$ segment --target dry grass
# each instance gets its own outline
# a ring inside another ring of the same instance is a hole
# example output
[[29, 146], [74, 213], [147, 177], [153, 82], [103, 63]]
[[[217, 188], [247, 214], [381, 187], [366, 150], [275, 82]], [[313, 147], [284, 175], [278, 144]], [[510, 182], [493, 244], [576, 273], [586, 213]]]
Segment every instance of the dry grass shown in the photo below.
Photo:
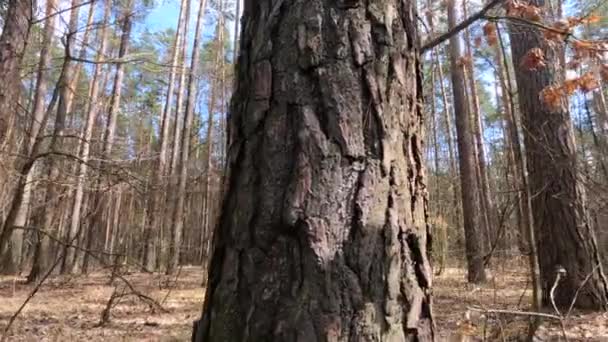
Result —
[[[163, 306], [169, 311], [165, 313], [153, 312], [149, 306], [135, 296], [128, 296], [121, 299], [111, 311], [111, 322], [101, 327], [98, 327], [102, 312], [115, 287], [108, 284], [109, 273], [98, 273], [85, 277], [56, 277], [47, 281], [40, 291], [25, 308], [11, 329], [9, 341], [147, 341], [189, 341], [192, 323], [200, 314], [203, 297], [203, 290], [200, 285], [202, 273], [201, 268], [183, 267], [176, 286], [173, 277], [136, 273], [124, 277], [139, 291], [161, 302], [172, 287], [170, 294]], [[5, 328], [8, 320], [28, 296], [33, 286], [24, 284], [22, 279], [11, 277], [0, 277], [0, 334]], [[123, 283], [118, 280], [114, 283], [121, 292]]]

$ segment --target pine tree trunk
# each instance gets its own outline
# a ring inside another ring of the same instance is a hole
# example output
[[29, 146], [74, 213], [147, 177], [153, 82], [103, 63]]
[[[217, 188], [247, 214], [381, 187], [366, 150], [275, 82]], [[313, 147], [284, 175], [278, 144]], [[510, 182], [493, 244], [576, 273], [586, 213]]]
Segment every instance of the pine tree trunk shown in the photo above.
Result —
[[[7, 10], [0, 40], [0, 84], [4, 85], [0, 89], [0, 146], [10, 146], [11, 137], [15, 119], [20, 115], [16, 112], [20, 98], [20, 68], [29, 36], [30, 28], [30, 21], [33, 15], [32, 10], [34, 6], [32, 0], [9, 0], [7, 4]], [[14, 273], [20, 258], [16, 255], [22, 240], [22, 232], [14, 232], [14, 224], [8, 220], [16, 218], [18, 207], [11, 215], [7, 215], [0, 230], [0, 270], [4, 273]], [[27, 175], [21, 173], [18, 186], [25, 183]], [[0, 172], [0, 184], [5, 183], [5, 175]], [[12, 196], [13, 200], [23, 196]], [[20, 191], [18, 188], [15, 192]]]
[[[161, 120], [159, 155], [157, 166], [154, 170], [153, 182], [152, 197], [149, 202], [150, 208], [148, 209], [144, 235], [143, 267], [151, 271], [157, 269], [158, 265], [157, 259], [160, 255], [158, 254], [159, 236], [162, 231], [162, 217], [161, 213], [164, 213], [164, 198], [165, 192], [164, 179], [168, 170], [169, 136], [171, 116], [173, 108], [173, 100], [175, 89], [175, 81], [177, 74], [176, 66], [179, 60], [181, 49], [181, 41], [183, 38], [182, 29], [182, 22], [184, 18], [187, 0], [181, 0], [180, 11], [171, 60], [171, 68], [167, 92], [167, 96]], [[161, 244], [165, 243], [161, 239]]]
[[439, 58], [439, 53], [435, 55], [438, 68], [438, 77], [440, 81], [440, 86], [441, 98], [443, 106], [443, 115], [445, 126], [445, 132], [448, 145], [448, 154], [450, 166], [450, 179], [455, 182], [451, 182], [452, 201], [454, 208], [454, 212], [453, 223], [456, 227], [456, 231], [460, 232], [462, 227], [461, 220], [462, 222], [462, 207], [459, 198], [460, 197], [458, 184], [455, 180], [459, 177], [456, 162], [456, 153], [453, 140], [453, 132], [454, 132], [451, 115], [451, 111], [446, 88], [444, 82], [443, 64]]
[[67, 237], [64, 260], [61, 269], [61, 273], [65, 273], [69, 270], [73, 270], [73, 261], [76, 250], [73, 248], [67, 248], [67, 244], [73, 244], [72, 242], [78, 235], [80, 228], [80, 223], [81, 211], [84, 198], [84, 188], [88, 170], [88, 166], [90, 155], [91, 140], [93, 136], [93, 131], [101, 105], [100, 100], [100, 95], [103, 83], [102, 78], [107, 78], [107, 69], [105, 75], [102, 75], [105, 65], [100, 63], [105, 58], [107, 49], [109, 32], [107, 25], [109, 21], [110, 11], [110, 2], [106, 0], [104, 14], [104, 23], [98, 37], [99, 45], [98, 53], [96, 57], [97, 63], [90, 84], [89, 102], [84, 130], [81, 135], [80, 153], [80, 157], [82, 161], [78, 166], [78, 178], [74, 196], [70, 224]]
[[522, 212], [522, 220], [523, 228], [520, 239], [524, 240], [527, 246], [525, 251], [528, 255], [529, 269], [532, 286], [532, 308], [537, 311], [541, 308], [541, 293], [542, 291], [540, 281], [538, 253], [534, 217], [532, 211], [532, 196], [529, 184], [528, 171], [520, 136], [521, 130], [516, 112], [512, 94], [514, 93], [509, 68], [507, 61], [504, 44], [501, 32], [497, 31], [500, 44], [500, 47], [497, 46], [496, 57], [501, 66], [499, 70], [502, 76], [501, 78], [504, 95], [503, 96], [503, 101], [508, 112], [508, 118], [509, 132], [511, 139], [518, 177], [520, 204]]
[[215, 242], [207, 293], [201, 321], [195, 325], [193, 341], [432, 341], [434, 336], [430, 302], [431, 270], [427, 255], [430, 239], [426, 218], [426, 197], [422, 139], [421, 82], [417, 51], [416, 15], [413, 2], [387, 0], [379, 8], [375, 3], [286, 0], [282, 2], [249, 0], [244, 5], [244, 25], [237, 75], [237, 86], [230, 117], [226, 196]]
[[[584, 189], [578, 179], [579, 171], [577, 167], [575, 142], [571, 119], [565, 101], [557, 108], [553, 109], [541, 102], [539, 94], [546, 87], [562, 81], [564, 74], [560, 67], [561, 50], [548, 46], [540, 31], [536, 29], [512, 25], [510, 29], [513, 64], [517, 66], [516, 75], [528, 165], [530, 186], [530, 192], [535, 196], [531, 199], [538, 240], [538, 248], [544, 304], [550, 304], [549, 291], [555, 281], [557, 267], [562, 266], [567, 270], [567, 276], [561, 280], [555, 294], [556, 305], [568, 307], [585, 278], [590, 274], [590, 278], [578, 295], [576, 306], [583, 308], [593, 308], [608, 307], [608, 282], [603, 272], [594, 231], [587, 213]], [[542, 49], [548, 62], [546, 67], [536, 71], [526, 70], [519, 65], [522, 59], [529, 50], [537, 47]], [[530, 4], [544, 8], [544, 0], [531, 0]]]
[[[46, 6], [45, 14], [48, 18], [45, 22], [42, 45], [40, 53], [31, 117], [28, 134], [22, 149], [26, 156], [30, 154], [37, 138], [43, 122], [45, 113], [45, 101], [47, 94], [48, 79], [50, 60], [50, 48], [53, 42], [53, 36], [55, 24], [55, 16], [50, 15], [57, 10], [55, 1], [47, 1]], [[5, 271], [13, 273], [19, 269], [21, 261], [21, 252], [23, 241], [23, 229], [18, 229], [13, 231], [11, 239], [10, 254], [4, 256], [5, 259], [3, 267]], [[17, 224], [14, 226], [23, 227], [25, 222], [22, 222], [28, 207], [32, 188], [30, 185], [25, 187]], [[32, 176], [28, 175], [28, 183], [33, 180]]]
[[206, 0], [200, 0], [199, 6], [192, 52], [192, 56], [190, 70], [190, 76], [188, 80], [183, 130], [181, 137], [182, 138], [180, 159], [178, 164], [179, 172], [178, 178], [177, 199], [173, 213], [173, 220], [172, 238], [167, 271], [168, 275], [176, 271], [180, 261], [180, 248], [182, 245], [183, 231], [185, 219], [185, 212], [186, 192], [187, 188], [191, 133], [194, 114], [195, 101], [200, 65], [200, 49], [196, 48], [199, 46], [204, 22], [203, 22], [206, 6]]
[[19, 100], [21, 86], [19, 85], [20, 79], [20, 68], [28, 39], [30, 30], [30, 21], [33, 15], [32, 10], [34, 7], [34, 0], [8, 0], [7, 9], [4, 25], [0, 39], [0, 82], [3, 86], [0, 89], [0, 145], [5, 141], [11, 119], [17, 115], [15, 109]]
[[[468, 277], [469, 282], [476, 283], [486, 282], [486, 278], [483, 253], [484, 251], [483, 234], [480, 215], [479, 200], [479, 190], [477, 184], [474, 142], [472, 131], [472, 125], [468, 109], [466, 98], [464, 70], [461, 59], [462, 54], [461, 49], [460, 38], [455, 35], [450, 40], [450, 61], [453, 90], [454, 110], [456, 117], [456, 127], [458, 138], [458, 146], [460, 165], [461, 194], [463, 209], [465, 240], [465, 244], [467, 257]], [[448, 21], [450, 27], [455, 27], [457, 20], [455, 0], [448, 0]]]
[[[470, 97], [470, 103], [472, 126], [477, 153], [476, 157], [478, 169], [478, 184], [481, 198], [480, 199], [485, 228], [486, 240], [486, 244], [490, 249], [492, 243], [497, 242], [497, 216], [495, 212], [494, 202], [490, 190], [490, 184], [486, 161], [486, 151], [484, 141], [484, 130], [477, 87], [474, 59], [471, 45], [472, 41], [470, 34], [469, 29], [464, 29], [464, 39], [466, 46], [466, 54], [470, 59], [470, 63], [466, 63], [464, 67], [468, 76], [468, 86]], [[464, 18], [468, 17], [467, 0], [463, 0], [462, 5]]]

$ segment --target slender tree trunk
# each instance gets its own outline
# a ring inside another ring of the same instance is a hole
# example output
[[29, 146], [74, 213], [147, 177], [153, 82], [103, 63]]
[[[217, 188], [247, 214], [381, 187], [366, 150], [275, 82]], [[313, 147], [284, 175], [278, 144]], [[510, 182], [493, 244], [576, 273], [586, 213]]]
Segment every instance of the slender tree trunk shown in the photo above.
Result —
[[154, 170], [153, 180], [155, 189], [152, 190], [153, 193], [150, 202], [150, 207], [147, 214], [144, 236], [143, 266], [148, 270], [155, 270], [159, 266], [157, 263], [157, 246], [159, 233], [162, 228], [162, 215], [159, 214], [164, 212], [164, 196], [166, 187], [163, 185], [168, 167], [169, 132], [175, 85], [175, 81], [177, 73], [176, 66], [179, 60], [181, 51], [180, 47], [183, 36], [181, 28], [181, 24], [184, 19], [186, 4], [186, 0], [181, 0], [180, 11], [171, 60], [171, 68], [166, 100], [161, 120], [160, 139], [159, 154], [157, 166]]
[[593, 106], [595, 114], [595, 120], [590, 120], [590, 123], [596, 128], [592, 130], [594, 138], [599, 153], [596, 154], [597, 162], [604, 178], [608, 180], [608, 109], [607, 105], [601, 80], [599, 89], [593, 92], [592, 99], [594, 106]]
[[181, 149], [181, 153], [178, 166], [179, 173], [176, 204], [173, 213], [173, 220], [174, 226], [172, 232], [172, 237], [167, 273], [172, 274], [177, 268], [180, 261], [180, 248], [182, 245], [183, 232], [186, 212], [184, 208], [186, 199], [186, 194], [188, 179], [188, 172], [192, 126], [194, 114], [195, 101], [200, 65], [200, 49], [198, 47], [200, 43], [204, 21], [204, 17], [206, 6], [206, 0], [200, 0], [194, 38], [190, 70], [190, 75], [188, 79], [187, 91], [183, 131], [181, 135], [182, 140]]
[[[64, 95], [66, 99], [66, 106], [68, 113], [72, 113], [73, 100], [76, 94], [76, 88], [79, 82], [83, 67], [83, 63], [78, 63], [75, 67], [74, 74], [68, 87], [69, 93]], [[85, 29], [82, 39], [81, 47], [78, 55], [79, 59], [86, 59], [92, 29]], [[94, 2], [90, 4], [86, 26], [88, 28], [92, 28], [95, 12], [96, 3]], [[73, 0], [72, 6], [75, 7], [81, 5], [83, 0]], [[75, 115], [70, 115], [70, 127], [73, 127], [74, 123], [73, 122]], [[72, 32], [76, 32], [77, 28], [76, 26]], [[74, 24], [77, 25], [78, 21]]]
[[[468, 84], [470, 99], [472, 127], [477, 153], [476, 157], [479, 174], [478, 179], [483, 220], [484, 220], [487, 247], [491, 248], [490, 244], [496, 240], [497, 228], [497, 217], [494, 204], [490, 190], [490, 184], [486, 161], [486, 150], [484, 142], [484, 130], [478, 94], [474, 60], [469, 29], [465, 29], [464, 34], [464, 38], [466, 49], [466, 54], [470, 59], [470, 63], [464, 64], [465, 71], [468, 76]], [[463, 0], [462, 5], [464, 18], [468, 17], [467, 4], [467, 0]]]
[[105, 65], [100, 63], [105, 58], [108, 42], [109, 30], [107, 26], [111, 10], [110, 1], [106, 0], [105, 3], [103, 26], [98, 36], [99, 46], [94, 73], [90, 85], [89, 103], [87, 111], [86, 122], [85, 126], [81, 135], [80, 154], [81, 162], [78, 167], [78, 178], [75, 192], [73, 200], [72, 211], [65, 250], [65, 257], [62, 264], [61, 273], [64, 273], [72, 269], [74, 255], [76, 251], [74, 248], [67, 248], [67, 246], [78, 234], [80, 227], [80, 220], [84, 195], [84, 188], [88, 171], [88, 166], [90, 155], [91, 140], [93, 135], [93, 131], [101, 105], [100, 100], [101, 87], [103, 83], [102, 81]]
[[[565, 101], [557, 108], [550, 108], [540, 100], [539, 94], [545, 87], [563, 81], [563, 73], [560, 67], [561, 50], [548, 45], [543, 36], [537, 29], [512, 25], [510, 28], [513, 64], [517, 66], [529, 50], [537, 47], [542, 49], [548, 63], [545, 68], [533, 71], [518, 67], [516, 71], [520, 108], [523, 116], [524, 135], [530, 179], [530, 190], [534, 195], [532, 205], [538, 238], [538, 247], [543, 298], [545, 304], [550, 304], [549, 291], [555, 281], [557, 267], [564, 267], [568, 276], [561, 280], [555, 295], [556, 304], [563, 307], [568, 307], [578, 292], [576, 307], [591, 308], [608, 307], [608, 282], [603, 272], [594, 231], [588, 217], [584, 190], [578, 179], [575, 143], [571, 119]], [[530, 4], [544, 8], [545, 4], [543, 0], [531, 0]], [[577, 292], [587, 276], [590, 277], [582, 291]]]
[[[206, 152], [204, 157], [205, 171], [205, 176], [202, 187], [203, 197], [202, 213], [203, 223], [200, 241], [202, 245], [201, 262], [203, 265], [207, 265], [209, 261], [209, 255], [212, 238], [211, 206], [212, 196], [211, 184], [213, 179], [214, 167], [213, 159], [214, 119], [215, 109], [216, 111], [217, 94], [219, 86], [215, 76], [211, 84], [211, 92], [209, 100], [206, 138]], [[216, 66], [217, 64], [217, 56], [216, 58]]]
[[[480, 228], [481, 222], [479, 204], [479, 191], [477, 183], [474, 149], [474, 138], [472, 132], [472, 127], [466, 99], [464, 70], [460, 60], [462, 55], [461, 50], [460, 38], [456, 35], [450, 39], [450, 56], [451, 74], [453, 89], [454, 110], [456, 117], [456, 127], [458, 138], [458, 145], [460, 165], [461, 193], [463, 209], [465, 238], [469, 282], [476, 283], [485, 282], [486, 278], [483, 253], [483, 234]], [[448, 21], [450, 27], [455, 27], [457, 20], [455, 0], [448, 0]]]
[[[116, 66], [112, 91], [110, 101], [110, 105], [106, 122], [106, 126], [103, 131], [101, 157], [101, 161], [109, 161], [114, 147], [115, 133], [118, 118], [120, 110], [125, 69], [125, 65], [119, 62]], [[88, 251], [93, 247], [95, 234], [101, 234], [103, 219], [102, 221], [103, 209], [107, 204], [107, 199], [104, 194], [99, 191], [103, 182], [103, 175], [96, 179], [96, 190], [91, 196], [91, 203], [90, 207], [93, 211], [90, 216], [86, 241]], [[121, 21], [121, 36], [118, 55], [119, 60], [123, 58], [128, 54], [133, 21], [135, 0], [129, 0], [123, 9]], [[83, 257], [82, 272], [88, 272], [90, 256], [86, 252]], [[72, 273], [78, 272], [78, 262], [73, 262]], [[103, 169], [102, 164], [98, 165]]]
[[[182, 142], [181, 136], [185, 125], [185, 119], [184, 105], [186, 86], [186, 75], [188, 72], [186, 65], [187, 61], [187, 51], [191, 3], [187, 0], [185, 18], [182, 28], [184, 32], [180, 48], [181, 50], [181, 57], [177, 67], [179, 70], [179, 80], [177, 94], [173, 136], [173, 147], [169, 169], [170, 176], [168, 182], [172, 185], [167, 190], [165, 206], [165, 213], [163, 223], [161, 228], [170, 235], [170, 241], [164, 245], [166, 250], [161, 254], [166, 257], [166, 262], [167, 266], [166, 270], [167, 274], [172, 273], [174, 269], [172, 263], [175, 262], [174, 255], [180, 246], [173, 246], [175, 242], [177, 225], [174, 215], [177, 209], [178, 191], [172, 191], [169, 189], [174, 189], [179, 187], [179, 176], [181, 171], [178, 169], [182, 150], [180, 146]], [[181, 241], [181, 232], [179, 237]], [[180, 231], [183, 228], [179, 227]]]
[[[244, 27], [237, 76], [237, 87], [230, 116], [226, 198], [217, 232], [207, 293], [201, 321], [195, 325], [193, 341], [432, 341], [434, 337], [429, 290], [432, 276], [427, 254], [429, 239], [426, 215], [422, 138], [423, 122], [419, 105], [421, 83], [417, 52], [416, 16], [413, 2], [390, 0], [382, 3], [393, 11], [383, 12], [374, 6], [354, 6], [351, 1], [343, 6], [322, 0], [301, 1], [285, 0], [279, 8], [271, 6], [271, 1], [247, 0], [244, 7]], [[261, 49], [271, 41], [273, 49]], [[337, 42], [347, 42], [338, 49]]]
[[443, 115], [445, 126], [445, 132], [448, 145], [448, 153], [450, 169], [451, 188], [452, 196], [452, 201], [454, 208], [454, 214], [453, 223], [457, 231], [461, 232], [462, 210], [458, 182], [455, 181], [459, 178], [456, 160], [456, 153], [453, 140], [453, 132], [454, 132], [451, 115], [452, 112], [449, 103], [447, 91], [444, 82], [445, 77], [443, 71], [443, 64], [439, 58], [439, 54], [435, 54], [436, 62], [438, 66], [438, 75], [440, 82], [440, 86], [441, 98], [443, 106]]
[[239, 32], [240, 27], [241, 9], [242, 4], [242, 0], [235, 0], [236, 5], [235, 12], [234, 29], [233, 38], [234, 36], [233, 43], [233, 51], [232, 62], [236, 64], [237, 59], [239, 52], [239, 42], [240, 36], [239, 38], [240, 30]]

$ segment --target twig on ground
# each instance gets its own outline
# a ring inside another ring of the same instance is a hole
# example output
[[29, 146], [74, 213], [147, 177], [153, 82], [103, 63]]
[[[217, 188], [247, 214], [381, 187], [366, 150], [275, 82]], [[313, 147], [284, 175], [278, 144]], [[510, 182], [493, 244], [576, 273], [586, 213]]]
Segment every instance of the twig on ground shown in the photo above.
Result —
[[562, 334], [566, 342], [570, 341], [567, 336], [565, 323], [564, 318], [557, 306], [555, 302], [555, 296], [554, 298], [555, 291], [562, 277], [566, 276], [566, 270], [560, 265], [558, 265], [556, 271], [556, 277], [553, 285], [550, 291], [550, 299], [553, 307], [559, 318], [560, 325], [562, 332]]
[[543, 313], [539, 312], [532, 312], [522, 311], [510, 310], [490, 309], [486, 309], [474, 307], [467, 308], [472, 311], [482, 312], [495, 314], [514, 315], [518, 316], [537, 317], [546, 318], [560, 321], [560, 317], [552, 314]]

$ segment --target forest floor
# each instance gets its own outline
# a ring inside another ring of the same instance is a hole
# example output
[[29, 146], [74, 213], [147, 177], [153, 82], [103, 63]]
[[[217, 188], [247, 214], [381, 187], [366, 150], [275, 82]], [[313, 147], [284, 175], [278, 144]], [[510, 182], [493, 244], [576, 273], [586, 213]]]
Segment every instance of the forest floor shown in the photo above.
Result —
[[[195, 267], [183, 267], [177, 277], [171, 277], [152, 274], [133, 273], [124, 277], [136, 291], [161, 303], [166, 312], [154, 309], [130, 290], [123, 293], [125, 282], [117, 279], [112, 287], [108, 283], [109, 273], [96, 273], [86, 277], [55, 277], [46, 281], [12, 325], [8, 341], [189, 341], [192, 321], [199, 317], [204, 290], [200, 286], [202, 270]], [[496, 265], [488, 283], [482, 286], [467, 285], [464, 268], [448, 268], [434, 280], [434, 313], [439, 333], [439, 341], [482, 341], [485, 334], [487, 341], [526, 341], [528, 318], [507, 314], [498, 316], [481, 314], [469, 309], [478, 308], [497, 310], [524, 311], [530, 301], [530, 291], [522, 261], [515, 265]], [[608, 341], [608, 313], [584, 313], [575, 311], [565, 323], [568, 341]], [[24, 279], [11, 277], [0, 277], [0, 337], [9, 319], [28, 297], [35, 286], [23, 284]], [[558, 321], [545, 320], [536, 335], [538, 341], [560, 341], [563, 333]], [[112, 306], [110, 322], [99, 326], [102, 313], [113, 293], [126, 295], [115, 300]]]
[[[508, 262], [497, 261], [489, 272], [489, 282], [481, 286], [466, 283], [466, 270], [461, 267], [445, 269], [443, 273], [434, 279], [434, 305], [433, 310], [441, 341], [528, 341], [528, 329], [531, 317], [514, 314], [529, 311], [532, 293], [524, 260], [516, 259]], [[544, 317], [534, 336], [533, 341], [601, 341], [608, 342], [608, 312], [584, 312], [574, 309], [565, 321], [563, 330], [559, 320]], [[554, 310], [544, 308], [542, 313], [558, 316]], [[493, 310], [503, 310], [511, 313], [488, 313]], [[481, 312], [476, 309], [486, 310]]]
[[[162, 304], [165, 312], [155, 309], [139, 296], [133, 294], [124, 281], [116, 280], [114, 286], [108, 285], [109, 273], [94, 273], [87, 277], [61, 276], [47, 280], [12, 325], [8, 341], [57, 342], [88, 341], [189, 341], [192, 328], [192, 322], [200, 316], [203, 298], [203, 290], [201, 286], [202, 274], [201, 268], [183, 267], [177, 276], [167, 276], [156, 274], [133, 273], [124, 277], [138, 293], [149, 297]], [[25, 279], [10, 277], [0, 277], [0, 337], [3, 332], [9, 319], [27, 298], [35, 286], [23, 284]], [[109, 323], [99, 326], [102, 314], [114, 292], [115, 297]]]

